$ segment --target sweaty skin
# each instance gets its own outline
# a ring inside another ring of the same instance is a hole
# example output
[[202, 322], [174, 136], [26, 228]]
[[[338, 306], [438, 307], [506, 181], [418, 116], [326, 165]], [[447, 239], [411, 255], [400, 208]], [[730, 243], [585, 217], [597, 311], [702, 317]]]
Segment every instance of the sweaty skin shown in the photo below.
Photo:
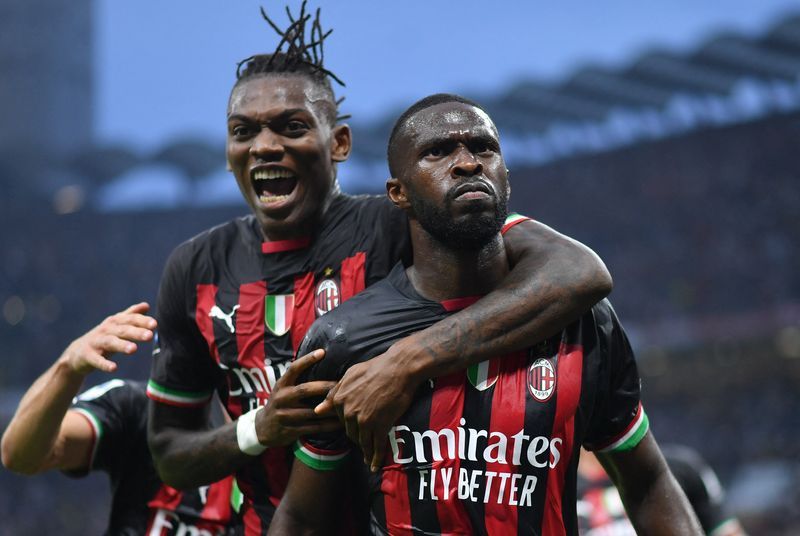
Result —
[[[502, 354], [543, 339], [572, 321], [611, 291], [611, 279], [604, 265], [591, 250], [539, 223], [525, 222], [508, 231], [505, 246], [512, 269], [501, 285], [478, 304], [411, 338], [399, 342], [382, 357], [351, 371], [332, 391], [329, 384], [301, 387], [284, 381], [271, 396], [283, 404], [282, 412], [260, 411], [256, 423], [259, 438], [264, 445], [288, 444], [310, 425], [333, 430], [339, 419], [356, 425], [349, 427], [368, 456], [378, 460], [385, 445], [386, 432], [416, 384], [427, 378], [483, 360], [488, 355]], [[242, 194], [261, 225], [262, 235], [269, 240], [284, 240], [307, 235], [325, 211], [334, 192], [338, 191], [335, 165], [347, 159], [352, 145], [348, 126], [331, 124], [317, 88], [305, 75], [272, 74], [241, 81], [233, 90], [228, 111], [227, 159]], [[150, 446], [162, 479], [173, 487], [194, 487], [213, 482], [253, 460], [239, 451], [234, 424], [207, 431], [205, 410], [174, 407], [152, 402], [150, 406]], [[296, 179], [296, 184], [286, 198], [262, 200], [254, 173], [265, 170], [279, 170]], [[312, 418], [297, 391], [305, 396], [328, 396], [329, 405]], [[403, 363], [414, 363], [409, 369], [400, 369]]]
[[[413, 196], [422, 196], [431, 203], [445, 208], [453, 221], [467, 220], [478, 213], [491, 212], [499, 193], [508, 187], [505, 168], [500, 152], [495, 130], [487, 125], [485, 115], [464, 103], [446, 102], [423, 109], [415, 115], [427, 125], [420, 134], [402, 137], [396, 152], [402, 166], [393, 166], [399, 176], [387, 182], [388, 195], [397, 206], [409, 213], [410, 227], [415, 263], [407, 271], [408, 277], [417, 291], [426, 298], [439, 301], [481, 293], [497, 285], [504, 274], [507, 263], [499, 234], [478, 250], [463, 251], [439, 240], [415, 217]], [[701, 529], [684, 495], [667, 468], [655, 442], [649, 433], [633, 450], [602, 457], [603, 462], [616, 483], [624, 489], [623, 498], [636, 528], [643, 534], [664, 535], [701, 535]], [[293, 467], [288, 487], [270, 528], [270, 534], [323, 534], [338, 510], [337, 483], [352, 477], [346, 464], [332, 471], [315, 470], [297, 462]], [[448, 205], [445, 201], [459, 184], [467, 179], [484, 181], [495, 193], [459, 204]], [[415, 391], [404, 392], [393, 389], [391, 395], [404, 397], [394, 403], [407, 408]], [[353, 370], [386, 358], [385, 354], [365, 363], [350, 367], [344, 378]], [[353, 427], [361, 423], [346, 421], [348, 436], [353, 439]], [[492, 143], [484, 144], [486, 135], [496, 138]], [[378, 463], [372, 459], [373, 470]], [[390, 501], [391, 492], [384, 499]]]
[[[399, 416], [406, 411], [417, 386], [429, 378], [445, 375], [498, 355], [504, 355], [533, 345], [560, 331], [610, 292], [611, 280], [602, 262], [591, 250], [538, 222], [526, 221], [510, 229], [504, 236], [505, 248], [512, 269], [503, 280], [474, 305], [426, 329], [396, 343], [384, 354], [372, 360], [352, 367], [317, 409], [321, 415], [335, 413], [345, 422], [349, 438], [361, 446], [366, 462], [376, 471], [385, 457], [387, 432]], [[480, 166], [480, 173], [503, 181], [503, 188], [508, 188], [506, 167], [499, 149], [499, 138], [495, 125], [482, 109], [452, 110], [435, 123], [422, 123], [411, 117], [404, 130], [408, 134], [394, 153], [433, 151], [437, 154], [447, 152], [454, 142], [470, 135], [478, 151], [461, 173], [473, 174]], [[431, 170], [439, 157], [429, 154], [415, 164], [416, 171], [428, 173], [430, 181], [443, 181], [448, 169]], [[414, 259], [437, 255], [436, 251], [422, 251], [416, 247]], [[439, 272], [441, 263], [431, 264], [431, 272]], [[448, 281], [448, 276], [440, 275], [430, 281]], [[391, 196], [391, 180], [387, 187]]]

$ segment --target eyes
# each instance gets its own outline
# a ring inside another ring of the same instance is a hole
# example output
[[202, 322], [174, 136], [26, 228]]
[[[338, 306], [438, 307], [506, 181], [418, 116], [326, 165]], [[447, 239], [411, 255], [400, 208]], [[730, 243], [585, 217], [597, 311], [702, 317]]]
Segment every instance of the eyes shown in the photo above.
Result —
[[[437, 143], [423, 150], [421, 155], [422, 159], [433, 160], [445, 157], [454, 152], [457, 148], [461, 146], [461, 143], [449, 142]], [[482, 157], [490, 157], [499, 152], [499, 148], [495, 142], [477, 139], [466, 142], [466, 149], [474, 155]]]
[[298, 119], [291, 119], [282, 121], [274, 121], [264, 124], [260, 124], [253, 122], [239, 121], [229, 124], [229, 133], [231, 137], [238, 141], [244, 141], [253, 137], [260, 133], [264, 128], [268, 128], [278, 135], [293, 138], [297, 138], [302, 136], [311, 129], [310, 125], [305, 121]]

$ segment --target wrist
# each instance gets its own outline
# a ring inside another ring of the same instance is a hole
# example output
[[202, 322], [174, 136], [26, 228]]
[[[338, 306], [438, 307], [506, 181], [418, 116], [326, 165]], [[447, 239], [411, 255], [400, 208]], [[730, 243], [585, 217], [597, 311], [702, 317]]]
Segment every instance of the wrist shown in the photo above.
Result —
[[418, 342], [414, 334], [395, 343], [386, 356], [400, 381], [404, 380], [407, 386], [413, 388], [428, 379], [435, 376], [434, 370], [436, 361], [431, 350]]
[[253, 456], [260, 455], [268, 446], [259, 438], [256, 423], [258, 415], [264, 408], [260, 405], [259, 407], [241, 415], [236, 422], [236, 429], [237, 443], [241, 451], [246, 454]]
[[83, 380], [90, 370], [82, 371], [76, 368], [69, 356], [69, 349], [57, 360], [55, 367], [55, 372], [57, 376], [62, 378], [68, 382], [73, 383], [81, 384]]

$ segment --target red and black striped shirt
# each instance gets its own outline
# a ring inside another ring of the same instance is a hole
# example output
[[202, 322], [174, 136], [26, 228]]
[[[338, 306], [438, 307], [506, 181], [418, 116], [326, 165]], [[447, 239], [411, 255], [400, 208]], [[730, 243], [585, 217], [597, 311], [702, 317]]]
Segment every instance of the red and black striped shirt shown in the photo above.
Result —
[[[368, 488], [371, 532], [379, 534], [576, 534], [576, 468], [580, 445], [593, 449], [631, 449], [646, 433], [648, 425], [639, 400], [639, 378], [630, 345], [609, 302], [603, 301], [557, 336], [524, 352], [492, 359], [459, 373], [426, 381], [420, 386], [412, 405], [389, 432], [389, 452], [381, 473], [371, 474], [364, 469], [361, 479]], [[382, 353], [396, 340], [434, 324], [453, 311], [473, 303], [477, 298], [438, 303], [422, 298], [409, 282], [404, 268], [399, 264], [386, 280], [376, 284], [312, 327], [300, 350], [325, 347], [327, 356], [310, 371], [309, 380], [340, 379], [348, 368]], [[303, 462], [319, 471], [338, 468], [351, 446], [343, 433], [309, 438], [298, 443], [294, 454]]]
[[[147, 396], [159, 403], [189, 407], [206, 405], [215, 389], [233, 419], [268, 401], [271, 391], [293, 357], [305, 333], [314, 320], [388, 274], [392, 267], [408, 250], [407, 220], [403, 212], [395, 208], [386, 197], [338, 195], [334, 198], [316, 232], [306, 239], [265, 243], [254, 216], [243, 217], [206, 231], [178, 247], [169, 258], [162, 279], [156, 311], [159, 329]], [[290, 449], [273, 447], [237, 473], [237, 480], [245, 497], [244, 516], [249, 535], [265, 532], [286, 485], [292, 457]]]

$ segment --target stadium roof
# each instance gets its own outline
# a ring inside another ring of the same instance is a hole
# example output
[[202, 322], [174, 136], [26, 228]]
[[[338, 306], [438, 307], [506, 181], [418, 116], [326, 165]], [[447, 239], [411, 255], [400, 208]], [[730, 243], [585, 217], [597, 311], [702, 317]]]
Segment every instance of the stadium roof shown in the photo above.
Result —
[[[800, 108], [800, 14], [787, 17], [760, 35], [750, 36], [727, 32], [715, 34], [694, 49], [682, 53], [665, 50], [653, 50], [643, 54], [624, 67], [611, 69], [591, 65], [577, 70], [561, 80], [551, 83], [524, 79], [497, 97], [479, 99], [494, 117], [504, 137], [504, 145], [512, 146], [512, 154], [507, 154], [510, 160], [540, 163], [581, 153], [602, 151], [640, 141], [674, 135], [704, 127], [736, 123]], [[357, 128], [356, 158], [385, 158], [385, 141], [395, 113], [374, 123]]]

